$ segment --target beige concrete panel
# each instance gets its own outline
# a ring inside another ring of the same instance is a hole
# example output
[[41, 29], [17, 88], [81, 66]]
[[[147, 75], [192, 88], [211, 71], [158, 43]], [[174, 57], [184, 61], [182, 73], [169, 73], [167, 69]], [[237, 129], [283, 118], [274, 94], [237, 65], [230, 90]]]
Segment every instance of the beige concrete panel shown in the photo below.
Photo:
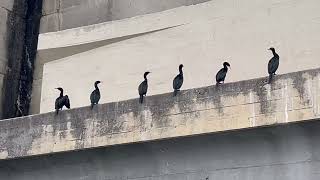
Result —
[[6, 9], [0, 8], [0, 15], [1, 19], [0, 24], [0, 59], [3, 59], [1, 60], [7, 59], [7, 35], [7, 25], [8, 11]]
[[78, 8], [82, 5], [83, 6], [93, 4], [90, 6], [94, 6], [97, 7], [97, 4], [102, 3], [106, 3], [109, 1], [107, 0], [99, 0], [95, 1], [85, 0], [60, 0], [61, 2], [61, 10], [66, 11], [73, 8]]
[[[0, 34], [0, 59], [1, 63], [7, 62], [7, 45], [6, 36], [4, 36]], [[3, 69], [4, 71], [3, 67], [5, 66], [1, 65], [0, 66], [0, 73], [2, 73], [4, 72]]]
[[[3, 87], [4, 79], [4, 75], [2, 74], [0, 74], [0, 92], [3, 92]], [[2, 103], [0, 103], [0, 118], [2, 115], [2, 111], [1, 113], [2, 107]], [[2, 100], [3, 97], [2, 96], [3, 93], [0, 93], [0, 99]]]
[[31, 114], [36, 114], [40, 113], [40, 107], [41, 95], [41, 91], [42, 79], [35, 79], [33, 80], [32, 91], [31, 100], [29, 112]]
[[24, 0], [1, 0], [0, 3], [0, 9], [3, 9], [7, 11], [11, 11], [9, 12], [15, 11], [14, 13], [17, 15], [21, 16], [19, 17], [24, 17], [25, 12], [24, 9], [25, 5], [26, 7], [26, 2], [28, 1]]
[[110, 8], [112, 19], [115, 20], [126, 18], [139, 15], [146, 14], [163, 11], [165, 10], [174, 8], [182, 6], [186, 6], [194, 4], [196, 4], [208, 1], [209, 0], [173, 0], [175, 1], [169, 0], [137, 0], [129, 2], [126, 0], [111, 0], [109, 9]]
[[82, 0], [81, 1], [77, 0], [76, 1], [72, 0], [64, 0], [62, 1], [61, 2], [61, 30], [65, 29], [76, 28], [74, 27], [84, 26], [110, 21], [111, 19], [109, 15], [110, 14], [109, 9], [109, 5], [108, 0], [100, 0], [96, 1]]
[[[55, 13], [57, 13], [60, 8], [60, 0], [43, 0], [42, 5], [42, 15], [47, 15]], [[49, 22], [52, 23], [54, 22]]]
[[103, 46], [122, 41], [129, 39], [135, 38], [135, 37], [147, 34], [153, 32], [145, 32], [147, 33], [143, 33], [125, 36], [106, 40], [83, 44], [73, 46], [56, 48], [47, 49], [38, 51], [37, 54], [35, 70], [36, 72], [36, 79], [38, 78], [42, 78], [42, 71], [43, 67], [42, 66], [46, 63], [51, 61], [56, 60], [76, 54], [93, 49]]
[[8, 63], [6, 59], [4, 60], [3, 61], [0, 57], [0, 74], [6, 74], [7, 70], [7, 63]]
[[42, 17], [41, 16], [40, 23], [40, 28], [39, 32], [42, 33], [49, 31], [47, 30], [50, 29], [55, 31], [59, 31], [60, 29], [60, 25], [61, 23], [60, 18], [61, 20], [60, 15], [61, 17], [60, 13], [55, 13], [53, 14], [46, 15]]
[[[182, 16], [177, 16], [175, 10], [169, 10], [165, 12], [157, 13], [154, 15], [144, 15], [140, 17], [136, 17], [117, 21], [103, 23], [61, 31], [57, 32], [45, 33], [39, 35], [38, 49], [39, 51], [47, 49], [66, 47], [77, 45], [90, 43], [127, 36], [149, 32], [180, 25], [184, 24], [192, 20], [190, 18], [191, 15], [187, 15], [184, 11], [187, 11], [186, 7], [181, 9]], [[157, 21], [154, 21], [156, 17]]]
[[[163, 11], [168, 9], [200, 3], [205, 2], [210, 0], [147, 0], [83, 0], [51, 0], [53, 1], [46, 0], [44, 3], [44, 10], [46, 14], [50, 14], [54, 12], [56, 7], [58, 6], [58, 12], [61, 12], [62, 16], [61, 26], [61, 30], [73, 28], [99, 23], [107, 22], [107, 21], [123, 19], [145, 14]], [[41, 32], [51, 32], [56, 31], [55, 29], [50, 27]], [[56, 2], [61, 3], [57, 5]], [[54, 21], [51, 23], [55, 23]]]
[[40, 55], [39, 57], [39, 53], [37, 53], [36, 56], [34, 68], [33, 79], [35, 80], [42, 79], [43, 69], [43, 64], [47, 62], [46, 59], [42, 59]]
[[0, 8], [2, 8], [12, 11], [13, 6], [14, 4], [14, 0], [1, 0], [0, 3]]

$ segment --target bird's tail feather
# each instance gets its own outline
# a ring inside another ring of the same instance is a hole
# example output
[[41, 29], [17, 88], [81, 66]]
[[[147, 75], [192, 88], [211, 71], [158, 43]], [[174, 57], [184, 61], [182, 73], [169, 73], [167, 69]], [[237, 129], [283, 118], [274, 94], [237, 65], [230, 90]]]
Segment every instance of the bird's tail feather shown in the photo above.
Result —
[[273, 76], [272, 74], [269, 74], [269, 78], [268, 83], [271, 83]]
[[56, 109], [56, 115], [58, 115], [59, 111], [59, 109]]
[[142, 105], [143, 101], [143, 95], [140, 95], [139, 101]]
[[94, 103], [91, 103], [91, 111], [93, 109], [94, 105]]
[[176, 90], [175, 88], [174, 91], [173, 96], [176, 96], [178, 92], [177, 88]]

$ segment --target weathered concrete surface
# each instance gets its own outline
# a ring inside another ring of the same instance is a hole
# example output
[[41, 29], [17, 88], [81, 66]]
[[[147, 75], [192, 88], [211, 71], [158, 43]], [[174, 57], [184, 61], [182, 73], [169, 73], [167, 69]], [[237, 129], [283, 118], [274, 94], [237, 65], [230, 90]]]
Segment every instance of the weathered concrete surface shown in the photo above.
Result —
[[[319, 67], [320, 47], [320, 25], [319, 21], [320, 13], [317, 7], [320, 7], [320, 0], [297, 1], [289, 0], [284, 1], [274, 0], [267, 1], [263, 0], [242, 0], [241, 2], [233, 0], [215, 0], [191, 6], [181, 7], [165, 11], [122, 20], [40, 35], [38, 57], [36, 67], [36, 76], [38, 83], [34, 87], [42, 95], [34, 93], [33, 113], [46, 112], [52, 110], [52, 103], [59, 94], [53, 89], [59, 86], [64, 87], [72, 99], [73, 107], [79, 107], [88, 105], [88, 95], [93, 90], [93, 81], [100, 80], [106, 82], [101, 84], [102, 94], [101, 102], [105, 103], [130, 99], [137, 97], [137, 87], [142, 80], [142, 74], [147, 70], [154, 72], [149, 76], [150, 84], [149, 95], [160, 94], [172, 91], [172, 80], [178, 72], [177, 67], [182, 62], [185, 66], [185, 81], [183, 87], [185, 89], [213, 85], [215, 74], [222, 66], [223, 60], [231, 63], [232, 68], [228, 73], [226, 82], [231, 82], [267, 76], [267, 64], [272, 55], [267, 49], [271, 46], [275, 47], [281, 58], [280, 67], [277, 73], [281, 74]], [[44, 63], [45, 69], [41, 71]], [[245, 64], [246, 70], [242, 69]]]
[[84, 149], [97, 147], [131, 143], [185, 136], [256, 127], [316, 119], [320, 117], [320, 69], [292, 73], [278, 76], [272, 84], [265, 84], [266, 78], [255, 79], [216, 86], [207, 87], [182, 91], [177, 97], [173, 97], [172, 93], [146, 97], [146, 104], [140, 105], [136, 99], [99, 105], [92, 110], [88, 107], [80, 108], [62, 112], [58, 115], [51, 113], [37, 115], [21, 118], [0, 121], [0, 158], [4, 159]]
[[12, 11], [14, 2], [14, 0], [1, 0], [0, 3], [0, 8], [7, 9], [5, 10]]
[[31, 94], [33, 75], [34, 61], [37, 48], [40, 18], [41, 16], [42, 0], [4, 0], [0, 2], [0, 14], [1, 18], [0, 27], [0, 52], [0, 75], [1, 79], [0, 94], [0, 118], [10, 118], [20, 116], [27, 115], [29, 111], [29, 106], [31, 99]]
[[9, 6], [8, 4], [4, 4], [4, 2], [3, 1], [0, 5], [0, 14], [1, 19], [0, 24], [0, 119], [3, 115], [2, 110], [3, 104], [2, 106], [3, 98], [3, 84], [5, 73], [6, 75], [8, 61], [6, 60], [8, 59], [7, 52], [7, 32], [8, 32], [7, 28], [7, 24], [6, 24], [8, 16], [8, 10], [4, 9], [6, 8], [1, 8], [2, 7], [7, 6], [5, 7]]
[[94, 0], [96, 1], [88, 0], [44, 0], [40, 31], [42, 33], [48, 32], [59, 31], [66, 29], [78, 27], [110, 21], [122, 19], [145, 14], [163, 11], [169, 9], [177, 7], [190, 5], [205, 2], [210, 0], [129, 0]]
[[36, 57], [40, 22], [42, 6], [42, 0], [28, 0], [26, 4], [26, 12], [25, 19], [26, 23], [25, 24], [24, 41], [22, 45], [24, 50], [23, 57], [21, 62], [19, 80], [19, 90], [18, 97], [16, 101], [16, 106], [18, 110], [14, 117], [17, 117], [29, 115], [30, 104], [31, 100], [33, 81], [34, 68], [34, 64]]
[[1, 100], [0, 105], [0, 118], [4, 118], [15, 117], [16, 110], [17, 110], [15, 105], [17, 101], [18, 92], [19, 90], [20, 72], [21, 62], [23, 58], [24, 49], [25, 27], [25, 16], [26, 10], [25, 6], [26, 2], [25, 0], [14, 0], [6, 1], [7, 0], [0, 2], [0, 14], [1, 18], [0, 27], [0, 68], [0, 75], [3, 81], [0, 90], [0, 96]]
[[241, 180], [320, 180], [320, 142], [320, 121], [310, 121], [295, 124], [265, 128], [252, 129], [225, 133], [172, 139], [168, 140], [119, 146], [56, 154], [12, 160], [0, 161], [0, 178], [7, 180], [122, 180], [126, 179], [135, 180], [207, 180]]

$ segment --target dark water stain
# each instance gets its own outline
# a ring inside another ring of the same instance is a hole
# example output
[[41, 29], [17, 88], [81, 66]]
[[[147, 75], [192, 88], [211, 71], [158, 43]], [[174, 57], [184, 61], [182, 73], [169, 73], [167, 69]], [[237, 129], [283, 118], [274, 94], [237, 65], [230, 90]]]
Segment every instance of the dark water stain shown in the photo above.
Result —
[[42, 5], [42, 0], [14, 0], [13, 8], [12, 11], [8, 11], [7, 28], [7, 57], [8, 61], [7, 70], [4, 80], [4, 86], [2, 103], [3, 105], [2, 113], [2, 118], [8, 118], [24, 116], [29, 114], [29, 110], [31, 99], [33, 76], [34, 62], [37, 50], [37, 46]]
[[[3, 90], [2, 95], [3, 99], [1, 100], [2, 104], [2, 111], [1, 109], [3, 119], [16, 117], [17, 108], [16, 103], [18, 98], [19, 82], [19, 78], [21, 69], [20, 69], [23, 56], [24, 47], [25, 25], [26, 4], [23, 0], [20, 5], [17, 0], [15, 0], [13, 6], [12, 12], [8, 10], [7, 23], [7, 33], [6, 40], [7, 48], [6, 46], [7, 52], [7, 61], [8, 59], [7, 69], [6, 73], [4, 77]], [[19, 11], [21, 13], [15, 13]]]
[[167, 127], [170, 125], [171, 121], [170, 117], [168, 115], [172, 109], [179, 98], [179, 95], [175, 96], [177, 97], [169, 98], [163, 98], [160, 96], [156, 96], [153, 100], [148, 108], [151, 114], [152, 120], [151, 125], [152, 123], [152, 127], [157, 128]]
[[319, 75], [319, 72], [315, 71], [311, 71], [306, 73], [307, 72], [300, 71], [302, 72], [298, 72], [292, 76], [288, 77], [291, 78], [293, 82], [293, 86], [297, 91], [301, 100], [302, 100], [304, 104], [308, 104], [310, 103], [310, 99], [307, 98], [306, 93], [308, 91], [305, 86], [307, 81], [307, 78], [303, 76], [310, 76], [309, 80], [310, 79], [313, 79]]
[[270, 89], [272, 89], [272, 83], [270, 84], [265, 84], [264, 82], [260, 82], [259, 84], [258, 82], [256, 88], [253, 89], [253, 91], [258, 97], [258, 101], [260, 105], [260, 113], [266, 115], [269, 113], [273, 112], [273, 111], [275, 108], [273, 104], [270, 100], [269, 101], [267, 97], [268, 91], [269, 90], [265, 87], [268, 85], [270, 85]]

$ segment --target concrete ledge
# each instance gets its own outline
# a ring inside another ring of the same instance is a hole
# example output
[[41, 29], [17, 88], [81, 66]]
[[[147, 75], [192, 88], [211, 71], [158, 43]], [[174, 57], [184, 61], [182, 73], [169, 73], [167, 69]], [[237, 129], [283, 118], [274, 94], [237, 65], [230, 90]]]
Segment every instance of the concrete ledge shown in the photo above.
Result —
[[177, 137], [186, 136], [247, 128], [252, 128], [276, 124], [282, 124], [299, 121], [312, 120], [320, 118], [320, 68], [277, 76], [272, 84], [266, 84], [266, 78], [262, 78], [226, 84], [219, 86], [212, 86], [182, 91], [177, 97], [173, 97], [171, 93], [147, 97], [145, 105], [140, 105], [136, 99], [99, 105], [93, 111], [86, 107], [64, 111], [57, 115], [50, 113], [0, 121], [0, 159], [5, 159], [76, 150], [106, 146], [163, 139]]

